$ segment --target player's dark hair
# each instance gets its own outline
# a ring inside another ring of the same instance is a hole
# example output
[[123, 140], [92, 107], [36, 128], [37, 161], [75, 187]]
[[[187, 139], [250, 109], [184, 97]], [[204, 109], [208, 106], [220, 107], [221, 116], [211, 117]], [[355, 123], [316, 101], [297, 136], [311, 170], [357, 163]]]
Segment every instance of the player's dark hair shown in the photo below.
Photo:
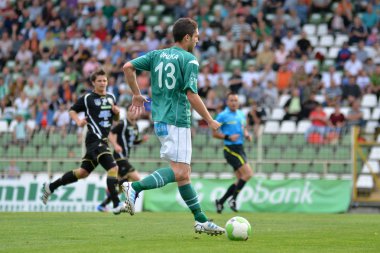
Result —
[[229, 92], [226, 96], [227, 99], [230, 97], [228, 96], [235, 95], [233, 96], [238, 95], [236, 92]]
[[179, 18], [174, 24], [173, 29], [173, 33], [174, 41], [177, 42], [181, 42], [184, 37], [188, 34], [188, 35], [193, 36], [197, 28], [198, 27], [196, 22], [193, 19], [189, 18]]
[[99, 69], [97, 70], [91, 74], [90, 79], [93, 83], [96, 79], [97, 77], [98, 76], [107, 76], [106, 72], [102, 69]]

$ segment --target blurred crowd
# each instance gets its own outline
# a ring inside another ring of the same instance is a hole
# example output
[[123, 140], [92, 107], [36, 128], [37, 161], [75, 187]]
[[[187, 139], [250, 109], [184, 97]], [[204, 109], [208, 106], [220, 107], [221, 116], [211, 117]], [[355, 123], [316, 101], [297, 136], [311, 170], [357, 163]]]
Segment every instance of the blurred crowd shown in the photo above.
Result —
[[[74, 129], [66, 111], [76, 99], [92, 88], [88, 78], [91, 72], [100, 67], [104, 68], [109, 74], [109, 92], [114, 94], [120, 106], [126, 106], [131, 100], [131, 93], [124, 79], [122, 67], [125, 62], [152, 50], [165, 48], [172, 45], [171, 25], [179, 17], [193, 17], [199, 24], [200, 41], [194, 53], [200, 61], [199, 94], [204, 100], [207, 108], [216, 113], [223, 108], [227, 92], [232, 91], [238, 93], [242, 106], [253, 107], [249, 121], [252, 127], [279, 105], [279, 97], [284, 94], [289, 94], [290, 98], [285, 104], [285, 120], [314, 119], [309, 116], [318, 106], [331, 107], [347, 106], [352, 108], [352, 118], [348, 115], [346, 120], [362, 124], [360, 112], [355, 113], [363, 95], [370, 93], [380, 95], [380, 42], [378, 33], [380, 9], [380, 0], [355, 1], [343, 0], [228, 0], [222, 1], [202, 0], [106, 0], [102, 1], [76, 0], [47, 1], [39, 0], [0, 0], [0, 118], [9, 122], [16, 120], [24, 129], [18, 126], [20, 140], [26, 137], [30, 128], [66, 132]], [[316, 50], [303, 27], [310, 22], [311, 14], [319, 14], [328, 24], [327, 35], [348, 34], [348, 39], [340, 48], [332, 64], [326, 65], [327, 56]], [[138, 82], [142, 91], [149, 96], [150, 92], [149, 73], [139, 72]], [[317, 95], [324, 95], [323, 103], [314, 99]], [[32, 120], [36, 125], [24, 123]]]

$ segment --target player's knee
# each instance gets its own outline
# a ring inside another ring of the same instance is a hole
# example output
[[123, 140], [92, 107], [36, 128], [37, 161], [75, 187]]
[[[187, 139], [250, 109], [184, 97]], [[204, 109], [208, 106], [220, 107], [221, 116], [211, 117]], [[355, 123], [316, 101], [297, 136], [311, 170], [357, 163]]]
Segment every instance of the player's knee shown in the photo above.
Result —
[[117, 177], [118, 173], [118, 166], [116, 166], [112, 168], [107, 171], [107, 176], [112, 177]]
[[81, 168], [79, 169], [74, 170], [74, 173], [77, 178], [80, 179], [86, 178], [89, 174], [87, 171]]
[[176, 170], [174, 171], [176, 180], [177, 182], [179, 181], [183, 181], [190, 180], [190, 175], [189, 170], [182, 169], [184, 170]]

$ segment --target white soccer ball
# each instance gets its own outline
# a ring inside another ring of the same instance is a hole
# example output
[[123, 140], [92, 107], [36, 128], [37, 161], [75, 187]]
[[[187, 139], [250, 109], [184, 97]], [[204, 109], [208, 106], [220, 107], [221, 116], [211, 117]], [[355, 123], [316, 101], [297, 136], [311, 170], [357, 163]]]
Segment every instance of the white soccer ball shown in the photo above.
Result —
[[242, 217], [236, 216], [227, 221], [225, 228], [228, 239], [233, 240], [239, 241], [246, 240], [251, 236], [252, 232], [250, 223], [244, 218]]

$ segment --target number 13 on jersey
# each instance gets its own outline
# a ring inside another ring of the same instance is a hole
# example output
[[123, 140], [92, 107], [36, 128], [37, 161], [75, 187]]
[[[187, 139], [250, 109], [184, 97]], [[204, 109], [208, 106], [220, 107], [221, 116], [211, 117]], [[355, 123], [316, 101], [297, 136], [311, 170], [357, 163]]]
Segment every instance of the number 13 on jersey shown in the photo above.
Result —
[[170, 62], [168, 63], [164, 66], [164, 64], [165, 63], [161, 62], [155, 67], [155, 72], [159, 71], [158, 72], [158, 82], [159, 88], [162, 88], [163, 84], [162, 83], [163, 77], [163, 72], [165, 72], [164, 74], [166, 74], [165, 79], [165, 85], [167, 88], [168, 89], [172, 89], [174, 88], [176, 83], [175, 72], [175, 68], [174, 64]]

